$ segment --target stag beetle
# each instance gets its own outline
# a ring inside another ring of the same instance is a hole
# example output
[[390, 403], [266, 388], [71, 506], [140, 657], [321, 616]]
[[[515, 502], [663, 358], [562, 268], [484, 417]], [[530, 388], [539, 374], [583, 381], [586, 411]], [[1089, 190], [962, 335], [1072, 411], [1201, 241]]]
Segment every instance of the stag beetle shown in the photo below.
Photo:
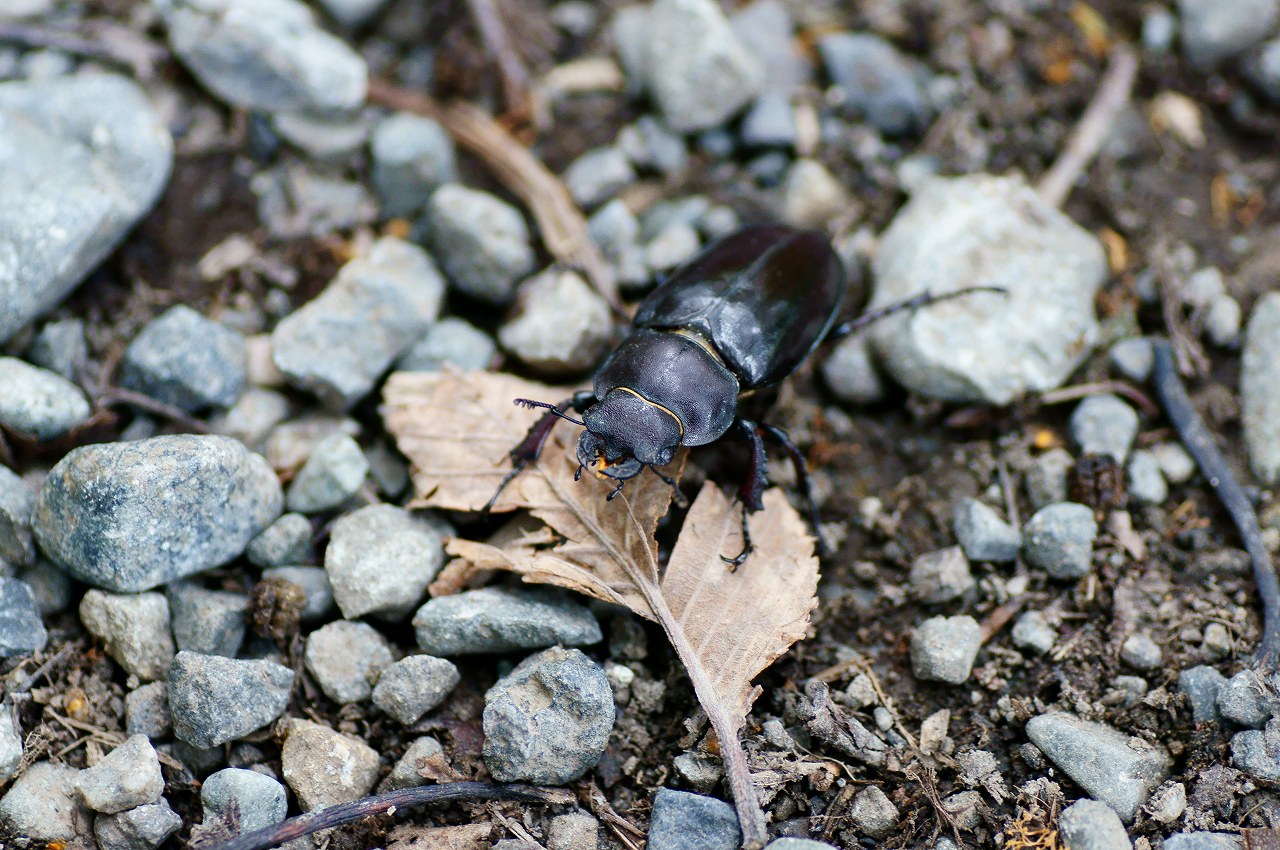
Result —
[[[676, 270], [639, 303], [630, 333], [597, 370], [592, 387], [556, 404], [517, 398], [515, 404], [547, 410], [510, 454], [514, 465], [484, 509], [488, 512], [501, 492], [529, 461], [536, 460], [557, 418], [585, 427], [577, 446], [578, 478], [585, 468], [601, 479], [617, 481], [609, 500], [648, 466], [675, 490], [678, 503], [684, 501], [676, 482], [656, 470], [670, 462], [679, 446], [701, 447], [734, 432], [749, 443], [750, 455], [738, 496], [742, 504], [743, 552], [725, 562], [740, 565], [751, 551], [746, 515], [762, 508], [762, 496], [767, 484], [764, 438], [775, 441], [792, 462], [816, 532], [817, 516], [804, 456], [783, 430], [758, 420], [772, 402], [776, 385], [793, 372], [832, 331], [848, 287], [842, 263], [823, 234], [776, 224], [749, 225], [718, 240]], [[936, 297], [926, 294], [842, 325], [839, 332], [849, 332], [891, 312], [958, 295], [959, 291]], [[860, 310], [867, 297], [865, 286], [859, 286], [851, 299]], [[566, 414], [571, 409], [583, 415], [580, 420]]]

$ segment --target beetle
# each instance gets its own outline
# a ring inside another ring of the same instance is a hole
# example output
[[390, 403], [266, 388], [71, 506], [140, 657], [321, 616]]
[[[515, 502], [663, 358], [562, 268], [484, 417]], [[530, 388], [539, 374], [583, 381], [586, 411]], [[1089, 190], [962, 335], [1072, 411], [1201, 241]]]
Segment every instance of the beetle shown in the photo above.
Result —
[[[749, 443], [749, 459], [737, 496], [742, 504], [743, 551], [725, 562], [739, 566], [752, 551], [746, 516], [763, 508], [762, 497], [767, 485], [764, 439], [777, 443], [793, 464], [819, 541], [823, 545], [804, 456], [783, 430], [760, 420], [773, 401], [774, 389], [831, 334], [846, 298], [861, 309], [868, 295], [861, 281], [852, 294], [841, 262], [824, 233], [777, 224], [748, 225], [717, 240], [673, 272], [639, 303], [629, 333], [595, 373], [592, 387], [558, 403], [516, 398], [515, 404], [547, 410], [510, 454], [513, 465], [484, 509], [487, 513], [503, 490], [528, 463], [537, 459], [557, 419], [564, 419], [584, 427], [577, 446], [578, 479], [584, 470], [617, 484], [607, 498], [612, 500], [628, 481], [649, 467], [674, 489], [678, 503], [684, 500], [675, 481], [657, 470], [671, 461], [679, 447], [708, 445], [732, 433]], [[936, 297], [926, 294], [872, 313], [839, 327], [844, 334], [893, 312], [971, 291], [961, 290]]]

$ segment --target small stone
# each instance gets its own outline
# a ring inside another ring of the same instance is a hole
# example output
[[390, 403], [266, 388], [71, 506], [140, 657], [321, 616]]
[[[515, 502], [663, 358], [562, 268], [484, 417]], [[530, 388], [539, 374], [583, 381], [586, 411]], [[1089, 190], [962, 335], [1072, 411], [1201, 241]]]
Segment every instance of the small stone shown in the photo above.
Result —
[[269, 170], [257, 172], [250, 181], [249, 187], [256, 197], [258, 219], [267, 227], [267, 236], [276, 241], [296, 240], [304, 237], [319, 238], [340, 231], [347, 231], [374, 224], [376, 217], [376, 201], [363, 183], [348, 179], [316, 166], [287, 160]]
[[1023, 554], [1032, 565], [1045, 570], [1052, 578], [1063, 579], [1079, 578], [1087, 574], [1092, 566], [1093, 542], [1099, 531], [1092, 510], [1078, 503], [1062, 502], [1043, 507], [1028, 520], [1023, 529]]
[[61, 436], [82, 424], [89, 418], [91, 408], [82, 391], [74, 384], [54, 372], [38, 368], [13, 357], [0, 357], [0, 424], [41, 442], [51, 440]]
[[913, 672], [916, 679], [961, 684], [968, 679], [981, 642], [980, 628], [976, 620], [966, 614], [954, 617], [936, 617], [926, 620], [915, 628], [911, 638], [910, 649]]
[[1196, 471], [1196, 465], [1194, 460], [1180, 443], [1165, 442], [1154, 445], [1150, 450], [1156, 459], [1165, 478], [1170, 484], [1177, 485], [1183, 484], [1190, 480]]
[[874, 839], [883, 840], [889, 837], [897, 826], [899, 811], [879, 787], [872, 784], [856, 794], [850, 807], [848, 815], [851, 824], [855, 830]]
[[43, 551], [74, 577], [93, 586], [119, 592], [141, 591], [221, 565], [241, 555], [248, 542], [279, 516], [283, 500], [278, 479], [262, 457], [249, 451], [235, 439], [210, 435], [172, 435], [134, 442], [90, 445], [72, 450], [51, 470], [39, 492], [32, 528]]
[[286, 495], [286, 506], [289, 510], [304, 514], [314, 514], [338, 509], [352, 500], [359, 492], [369, 472], [369, 464], [360, 446], [349, 436], [338, 434], [330, 437], [319, 443], [290, 485]]
[[642, 115], [634, 124], [621, 128], [615, 139], [615, 144], [624, 151], [628, 158], [636, 167], [653, 170], [665, 175], [678, 175], [686, 169], [689, 157], [684, 138], [651, 115]]
[[1269, 782], [1280, 781], [1280, 718], [1267, 721], [1264, 731], [1247, 730], [1234, 735], [1231, 742], [1233, 764], [1254, 777]]
[[328, 114], [285, 112], [273, 114], [270, 125], [282, 139], [314, 160], [345, 161], [367, 144], [371, 134], [372, 117], [368, 112], [362, 113], [357, 111]]
[[445, 291], [445, 282], [430, 256], [417, 246], [391, 236], [377, 240], [367, 254], [347, 262], [324, 291], [317, 297], [281, 321], [271, 336], [274, 363], [293, 385], [316, 394], [332, 410], [347, 410], [370, 392], [381, 375], [401, 353], [418, 340], [438, 315]]
[[1019, 531], [1001, 518], [996, 511], [981, 501], [974, 499], [964, 499], [957, 504], [953, 512], [953, 528], [964, 554], [972, 561], [1003, 563], [1015, 560], [1022, 545], [1022, 537]]
[[34, 492], [23, 478], [4, 466], [0, 466], [0, 560], [17, 567], [27, 566], [35, 563], [37, 551], [31, 528], [31, 520], [36, 500]]
[[268, 436], [274, 428], [290, 417], [292, 405], [288, 398], [276, 391], [257, 387], [249, 387], [231, 408], [215, 415], [210, 420], [210, 429], [214, 433], [235, 438], [254, 451], [261, 452]]
[[499, 330], [498, 338], [503, 348], [532, 368], [546, 374], [561, 375], [580, 372], [594, 365], [609, 348], [612, 328], [608, 304], [580, 275], [571, 270], [551, 268], [521, 283], [517, 290], [515, 304], [511, 317]]
[[396, 501], [403, 495], [410, 483], [409, 465], [405, 457], [389, 444], [385, 438], [377, 438], [372, 444], [365, 448], [365, 454], [369, 467], [369, 477], [379, 493], [389, 501]]
[[454, 183], [446, 183], [437, 189], [428, 201], [422, 223], [425, 238], [447, 274], [451, 283], [467, 296], [491, 304], [501, 305], [509, 301], [519, 280], [532, 272], [535, 260], [527, 226], [517, 210], [494, 196]]
[[499, 782], [524, 782], [557, 785], [574, 781], [597, 763], [608, 741], [616, 717], [612, 691], [603, 669], [579, 650], [554, 647], [528, 657], [486, 693], [483, 725], [485, 737], [482, 755], [491, 775]]
[[457, 667], [447, 660], [422, 654], [408, 656], [382, 669], [372, 693], [373, 704], [406, 726], [414, 724], [427, 712], [439, 705], [461, 680]]
[[303, 720], [293, 720], [281, 752], [281, 766], [285, 781], [297, 797], [300, 808], [305, 812], [355, 800], [370, 793], [377, 778], [380, 762], [378, 753], [359, 740], [317, 723]]
[[115, 594], [90, 588], [82, 598], [79, 610], [80, 619], [90, 633], [105, 643], [108, 654], [128, 673], [149, 681], [166, 676], [176, 650], [171, 634], [171, 614], [168, 602], [161, 593]]
[[169, 42], [175, 53], [205, 87], [227, 104], [249, 110], [271, 113], [286, 112], [335, 113], [359, 108], [365, 100], [368, 70], [363, 59], [338, 38], [322, 30], [308, 6], [292, 0], [152, 0], [167, 26]]
[[420, 213], [432, 191], [443, 184], [457, 179], [455, 151], [448, 134], [440, 124], [432, 119], [400, 111], [389, 116], [379, 123], [373, 132], [370, 143], [372, 162], [372, 182], [381, 202], [381, 211], [384, 218], [407, 217]]
[[168, 691], [175, 737], [197, 748], [215, 747], [266, 726], [283, 714], [287, 706], [294, 677], [293, 670], [267, 660], [240, 660], [180, 651], [169, 668]]
[[673, 766], [682, 783], [696, 792], [705, 794], [711, 792], [724, 776], [722, 761], [699, 753], [683, 753], [673, 758]]
[[232, 836], [247, 833], [283, 822], [287, 814], [286, 788], [274, 778], [252, 770], [227, 768], [210, 775], [202, 783], [200, 792], [203, 809], [203, 822], [206, 826], [214, 822], [223, 825]]
[[76, 780], [76, 790], [80, 800], [94, 811], [110, 814], [156, 802], [165, 788], [158, 755], [145, 735], [133, 735], [106, 755], [94, 766], [81, 771]]
[[852, 115], [864, 119], [883, 133], [894, 136], [917, 133], [923, 130], [931, 117], [928, 101], [920, 84], [920, 75], [915, 64], [900, 53], [892, 44], [874, 34], [838, 32], [822, 37], [817, 44], [830, 80], [843, 94], [843, 106]]
[[26, 355], [26, 359], [33, 365], [56, 373], [73, 383], [87, 367], [88, 351], [84, 323], [79, 318], [47, 322], [40, 329]]
[[1145, 808], [1153, 820], [1163, 824], [1171, 824], [1177, 821], [1186, 809], [1187, 803], [1186, 787], [1180, 782], [1169, 782], [1162, 786], [1152, 795]]
[[176, 305], [148, 323], [132, 341], [124, 353], [120, 379], [121, 385], [191, 413], [213, 408], [231, 408], [246, 389], [248, 350], [242, 335], [183, 305]]
[[1042, 612], [1033, 610], [1023, 613], [1015, 623], [1012, 630], [1012, 639], [1017, 647], [1042, 655], [1048, 653], [1056, 642], [1057, 636], [1057, 631], [1047, 620]]
[[1203, 640], [1201, 646], [1205, 653], [1212, 659], [1222, 659], [1231, 655], [1234, 648], [1234, 644], [1230, 632], [1222, 623], [1210, 622], [1205, 626]]
[[1099, 394], [1088, 397], [1077, 406], [1070, 419], [1069, 426], [1073, 440], [1079, 447], [1082, 454], [1108, 454], [1122, 463], [1126, 460], [1138, 430], [1138, 416], [1134, 409], [1118, 397], [1110, 394]]
[[174, 637], [178, 649], [208, 654], [235, 657], [243, 640], [246, 627], [249, 601], [245, 595], [236, 592], [208, 590], [188, 582], [176, 582], [165, 587], [165, 595], [169, 605]]
[[1244, 842], [1239, 834], [1198, 831], [1174, 834], [1165, 839], [1162, 846], [1162, 850], [1244, 850]]
[[1081, 799], [1067, 807], [1060, 815], [1058, 825], [1060, 838], [1067, 850], [1126, 850], [1132, 846], [1123, 824], [1115, 811], [1107, 804], [1093, 800]]
[[1257, 300], [1246, 331], [1240, 378], [1241, 411], [1244, 439], [1254, 475], [1263, 486], [1273, 486], [1280, 482], [1280, 292], [1269, 292]]
[[161, 680], [142, 685], [129, 692], [125, 697], [125, 728], [128, 735], [143, 735], [152, 740], [168, 737], [172, 731], [172, 722], [169, 709], [166, 684]]
[[394, 656], [390, 644], [377, 630], [365, 623], [341, 620], [320, 627], [308, 636], [304, 655], [306, 667], [327, 696], [335, 702], [345, 705], [366, 699], [371, 695], [373, 682], [384, 667], [391, 664]]
[[969, 568], [969, 563], [960, 547], [949, 548], [923, 554], [913, 560], [909, 577], [912, 593], [915, 597], [928, 604], [942, 603], [958, 598], [974, 588], [975, 582]]
[[850, 404], [871, 405], [884, 400], [886, 390], [885, 383], [874, 362], [868, 336], [863, 333], [853, 333], [837, 342], [821, 365], [822, 375], [828, 387], [839, 400]]
[[846, 188], [817, 160], [802, 158], [791, 164], [784, 179], [783, 194], [783, 219], [793, 225], [800, 227], [823, 228], [834, 218], [849, 213], [858, 206]]
[[9, 788], [0, 803], [0, 825], [7, 827], [10, 833], [38, 842], [72, 843], [77, 840], [79, 824], [87, 825], [92, 814], [79, 803], [75, 790], [75, 784], [80, 771], [73, 767], [48, 761], [40, 761], [31, 765]]
[[1152, 793], [1167, 777], [1173, 761], [1163, 748], [1129, 736], [1108, 726], [1061, 713], [1034, 716], [1025, 724], [1028, 737], [1047, 757], [1092, 797], [1110, 806], [1127, 823], [1132, 822], [1138, 810]]
[[443, 760], [443, 751], [439, 742], [432, 737], [424, 736], [413, 741], [406, 749], [404, 754], [396, 763], [390, 773], [379, 786], [379, 792], [384, 792], [423, 785], [429, 781], [420, 773], [420, 766], [429, 761]]
[[1250, 53], [1241, 64], [1244, 74], [1271, 103], [1280, 102], [1280, 40], [1271, 39]]
[[1177, 20], [1168, 9], [1161, 7], [1154, 7], [1147, 10], [1143, 16], [1141, 33], [1143, 46], [1148, 51], [1157, 55], [1168, 54], [1172, 49], [1177, 32]]
[[335, 606], [333, 594], [328, 575], [323, 568], [304, 566], [282, 566], [264, 570], [262, 576], [262, 580], [281, 579], [297, 585], [303, 592], [305, 599], [304, 607], [300, 610], [300, 616], [303, 621], [311, 622], [323, 619], [330, 615]]
[[94, 834], [100, 850], [153, 850], [181, 828], [183, 821], [164, 799], [143, 805], [111, 815], [100, 815], [94, 819]]
[[389, 505], [372, 505], [343, 516], [334, 523], [325, 555], [325, 567], [336, 603], [346, 619], [375, 614], [397, 619], [414, 609], [444, 562], [443, 537], [449, 532], [444, 523], [430, 514], [414, 513]]
[[0, 783], [8, 782], [17, 770], [22, 761], [24, 750], [23, 742], [12, 707], [8, 702], [0, 704]]
[[1050, 504], [1067, 501], [1068, 496], [1068, 482], [1069, 474], [1075, 463], [1070, 453], [1063, 448], [1054, 448], [1035, 458], [1031, 466], [1026, 473], [1026, 489], [1033, 508], [1037, 510]]
[[484, 370], [491, 366], [497, 353], [497, 345], [488, 334], [463, 320], [455, 317], [446, 317], [431, 324], [420, 338], [402, 354], [395, 364], [395, 370], [435, 372], [443, 369], [445, 363], [451, 363], [463, 371]]
[[563, 182], [576, 202], [582, 207], [593, 208], [608, 200], [636, 179], [636, 174], [624, 152], [617, 146], [604, 146], [589, 150], [570, 163], [562, 176]]
[[1225, 4], [1215, 3], [1210, 0], [1178, 0], [1182, 49], [1184, 57], [1198, 71], [1211, 70], [1263, 40], [1274, 27], [1280, 16], [1280, 4], [1273, 0], [1240, 0]]
[[644, 255], [646, 266], [655, 271], [666, 271], [674, 268], [690, 259], [698, 252], [700, 244], [697, 232], [691, 225], [680, 223], [673, 223], [664, 228], [644, 246]]
[[1226, 681], [1225, 677], [1214, 668], [1202, 665], [1186, 669], [1178, 675], [1178, 690], [1185, 695], [1192, 710], [1193, 720], [1196, 724], [1215, 722], [1219, 720], [1217, 704], [1219, 693]]
[[548, 850], [596, 850], [599, 839], [599, 823], [592, 815], [582, 811], [573, 811], [550, 818], [546, 842]]
[[67, 574], [46, 558], [41, 557], [31, 566], [18, 571], [17, 578], [29, 586], [33, 594], [37, 609], [42, 616], [59, 613], [67, 608], [71, 600], [72, 583]]
[[1160, 463], [1152, 452], [1145, 450], [1138, 450], [1133, 453], [1127, 468], [1127, 487], [1129, 498], [1139, 504], [1152, 505], [1162, 504], [1168, 498], [1168, 487], [1160, 468]]
[[601, 206], [588, 220], [588, 228], [590, 236], [611, 263], [618, 265], [621, 259], [637, 245], [640, 229], [639, 222], [623, 200], [615, 199]]
[[535, 649], [556, 645], [579, 646], [597, 643], [603, 638], [598, 623], [589, 609], [556, 592], [523, 588], [510, 590], [491, 587], [431, 599], [420, 608], [413, 619], [418, 645], [429, 654], [439, 656]]
[[1213, 299], [1208, 306], [1204, 319], [1205, 331], [1211, 343], [1221, 348], [1234, 348], [1239, 344], [1242, 319], [1242, 309], [1238, 301], [1226, 294]]
[[857, 710], [877, 703], [879, 698], [869, 677], [864, 673], [858, 673], [850, 682], [844, 691], [844, 695], [849, 704]]
[[264, 568], [305, 563], [311, 552], [312, 531], [310, 523], [305, 516], [297, 513], [285, 513], [248, 543], [245, 553], [251, 563]]
[[737, 817], [731, 805], [718, 799], [660, 787], [654, 795], [647, 846], [653, 850], [736, 850], [741, 840], [741, 833]]
[[[792, 837], [783, 837], [775, 840], [766, 846], [765, 850], [836, 850], [833, 845], [814, 840]], [[944, 847], [944, 842], [948, 840], [945, 836], [941, 836], [934, 845], [933, 850], [956, 850], [954, 843], [950, 848]]]
[[32, 654], [45, 648], [48, 636], [40, 615], [33, 592], [29, 585], [19, 580], [0, 576], [0, 657], [7, 658]]
[[1143, 383], [1149, 378], [1154, 366], [1154, 352], [1150, 340], [1144, 337], [1129, 337], [1116, 342], [1109, 351], [1109, 359], [1113, 368], [1123, 376], [1134, 382]]
[[1220, 716], [1246, 728], [1261, 729], [1273, 715], [1280, 714], [1280, 696], [1276, 692], [1275, 686], [1254, 670], [1246, 668], [1233, 676], [1222, 685], [1218, 692], [1217, 705]]
[[383, 7], [387, 5], [387, 0], [321, 0], [321, 4], [333, 19], [343, 26], [353, 29], [358, 27], [374, 18]]
[[1136, 669], [1145, 670], [1157, 669], [1162, 665], [1163, 655], [1161, 647], [1145, 632], [1140, 632], [1129, 635], [1121, 646], [1120, 656], [1123, 661]]
[[745, 114], [740, 126], [740, 132], [743, 144], [750, 147], [789, 147], [795, 144], [797, 137], [797, 127], [789, 96], [786, 92], [775, 88], [770, 88], [761, 93]]

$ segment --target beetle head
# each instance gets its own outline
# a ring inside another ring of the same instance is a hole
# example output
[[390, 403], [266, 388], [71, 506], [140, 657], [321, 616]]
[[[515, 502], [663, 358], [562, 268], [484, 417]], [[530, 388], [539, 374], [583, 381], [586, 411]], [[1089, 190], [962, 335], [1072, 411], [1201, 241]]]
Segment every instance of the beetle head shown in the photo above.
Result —
[[586, 427], [580, 438], [577, 451], [578, 461], [599, 477], [626, 480], [639, 474], [645, 465], [664, 466], [672, 460], [681, 438], [681, 424], [671, 412], [626, 389], [613, 389], [607, 393], [604, 399], [587, 409], [583, 417]]

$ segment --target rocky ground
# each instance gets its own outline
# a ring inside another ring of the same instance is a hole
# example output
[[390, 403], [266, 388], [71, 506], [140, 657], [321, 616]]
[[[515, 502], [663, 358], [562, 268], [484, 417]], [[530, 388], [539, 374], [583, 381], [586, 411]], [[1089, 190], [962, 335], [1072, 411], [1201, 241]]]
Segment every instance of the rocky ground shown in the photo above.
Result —
[[[1276, 249], [1280, 59], [1280, 0], [839, 2], [656, 0], [649, 6], [527, 0], [153, 0], [0, 0], [0, 847], [198, 847], [375, 792], [465, 779], [563, 786], [571, 793], [549, 804], [464, 802], [381, 815], [292, 844], [341, 848], [733, 848], [740, 840], [714, 737], [661, 631], [605, 604], [484, 574], [459, 587], [443, 541], [514, 533], [498, 519], [412, 510], [408, 468], [380, 419], [380, 385], [391, 370], [499, 369], [564, 385], [582, 382], [619, 337], [610, 282], [627, 305], [705, 244], [745, 223], [777, 219], [826, 231], [870, 306], [965, 286], [1001, 286], [887, 320], [822, 348], [784, 385], [773, 417], [805, 450], [831, 539], [809, 635], [763, 675], [744, 741], [777, 850], [830, 847], [1237, 848], [1244, 830], [1280, 828], [1280, 696], [1273, 666], [1255, 664], [1263, 611], [1244, 545], [1150, 388], [1155, 337], [1172, 336], [1193, 401], [1239, 477], [1272, 554], [1280, 542], [1280, 254]], [[733, 447], [697, 453], [686, 481], [735, 483]], [[1080, 117], [1099, 89], [1114, 95], [1093, 126]], [[1082, 145], [1097, 154], [1084, 168], [1052, 170]], [[772, 480], [795, 484], [781, 457]]]

